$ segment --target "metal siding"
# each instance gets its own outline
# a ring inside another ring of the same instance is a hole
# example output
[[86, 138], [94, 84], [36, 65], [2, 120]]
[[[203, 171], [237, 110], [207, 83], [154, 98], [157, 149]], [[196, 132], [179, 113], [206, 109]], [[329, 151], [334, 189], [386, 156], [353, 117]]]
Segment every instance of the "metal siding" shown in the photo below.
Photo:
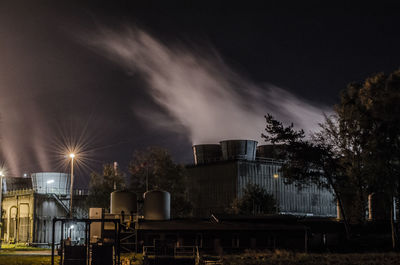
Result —
[[222, 163], [216, 163], [199, 166], [189, 167], [190, 198], [194, 204], [194, 214], [197, 216], [209, 216], [210, 212], [218, 213], [222, 212], [228, 208], [235, 198], [239, 198], [243, 196], [243, 190], [248, 183], [257, 184], [266, 189], [267, 192], [278, 198], [279, 206], [281, 212], [285, 213], [305, 215], [310, 214], [321, 216], [336, 216], [336, 206], [332, 192], [328, 190], [323, 190], [314, 185], [300, 189], [293, 184], [285, 184], [282, 176], [277, 179], [272, 178], [274, 174], [279, 173], [280, 166], [280, 162], [266, 161], [268, 162], [239, 160]]
[[299, 189], [293, 184], [285, 184], [283, 177], [280, 176], [278, 179], [274, 179], [273, 175], [279, 172], [280, 164], [269, 162], [263, 163], [259, 162], [257, 163], [246, 161], [238, 161], [239, 173], [239, 188], [238, 197], [243, 196], [242, 190], [246, 187], [247, 184], [257, 184], [266, 189], [267, 192], [278, 198], [280, 211], [285, 213], [300, 214], [309, 214], [321, 216], [336, 216], [336, 206], [334, 202], [334, 197], [331, 191], [319, 188], [315, 185], [313, 185]]

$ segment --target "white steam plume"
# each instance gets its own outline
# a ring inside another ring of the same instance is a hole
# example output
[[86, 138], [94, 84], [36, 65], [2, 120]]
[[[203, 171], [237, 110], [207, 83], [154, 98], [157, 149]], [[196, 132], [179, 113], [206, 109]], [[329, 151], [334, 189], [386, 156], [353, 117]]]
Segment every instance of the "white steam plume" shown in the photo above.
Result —
[[323, 112], [329, 109], [314, 106], [286, 91], [273, 85], [260, 86], [248, 80], [230, 68], [213, 49], [208, 53], [194, 49], [185, 48], [180, 45], [168, 46], [159, 41], [140, 29], [133, 28], [120, 32], [105, 30], [88, 42], [105, 51], [110, 59], [126, 67], [127, 71], [140, 72], [148, 84], [148, 92], [154, 100], [165, 112], [161, 113], [151, 108], [134, 107], [135, 113], [144, 118], [152, 125], [165, 126], [172, 130], [187, 129], [181, 133], [187, 133], [194, 144], [216, 142], [223, 139], [250, 139], [259, 140], [265, 126], [264, 114], [269, 113], [273, 114], [276, 118], [285, 122], [294, 122], [296, 127], [303, 128], [307, 131], [317, 129], [319, 122], [323, 121]]

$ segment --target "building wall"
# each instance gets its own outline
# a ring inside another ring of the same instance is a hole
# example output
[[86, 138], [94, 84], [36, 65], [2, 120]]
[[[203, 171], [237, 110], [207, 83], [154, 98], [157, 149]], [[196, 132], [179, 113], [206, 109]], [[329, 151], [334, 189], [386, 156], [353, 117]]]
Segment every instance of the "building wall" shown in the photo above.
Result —
[[3, 194], [2, 209], [2, 221], [3, 225], [1, 231], [1, 237], [3, 241], [8, 242], [23, 242], [28, 243], [32, 242], [33, 229], [34, 217], [34, 194], [32, 190], [19, 190], [17, 191], [9, 192]]
[[[281, 213], [286, 213], [302, 215], [331, 216], [336, 216], [336, 203], [333, 194], [330, 190], [318, 188], [316, 185], [311, 185], [300, 189], [293, 184], [285, 184], [285, 179], [280, 175], [279, 171], [281, 163], [269, 160], [265, 162], [255, 161], [237, 161], [238, 169], [238, 198], [242, 197], [242, 193], [247, 184], [257, 184], [266, 189], [267, 192], [275, 197]], [[278, 178], [274, 178], [275, 174], [277, 174]]]
[[[30, 243], [48, 245], [52, 239], [52, 223], [54, 217], [60, 218], [67, 217], [68, 213], [64, 207], [56, 200], [52, 194], [38, 194], [31, 190], [16, 190], [3, 193], [2, 210], [2, 221], [3, 225], [1, 231], [1, 238], [4, 242], [11, 243]], [[65, 238], [71, 235], [75, 241], [84, 236], [84, 228], [81, 224], [71, 224], [64, 225], [63, 237]], [[55, 241], [59, 242], [61, 238], [61, 223], [57, 222], [55, 228]], [[69, 228], [74, 225], [74, 229]]]
[[143, 246], [154, 246], [157, 241], [163, 242], [169, 248], [174, 248], [178, 242], [182, 246], [198, 246], [200, 251], [210, 253], [214, 252], [220, 254], [224, 252], [228, 253], [238, 251], [242, 251], [245, 249], [291, 249], [304, 251], [305, 247], [305, 230], [264, 230], [260, 229], [256, 230], [220, 230], [195, 230], [191, 231], [173, 230], [166, 231], [160, 230], [137, 230], [138, 236], [139, 250], [143, 249]]
[[189, 179], [189, 188], [190, 190], [189, 195], [191, 200], [194, 204], [194, 216], [209, 216], [213, 213], [222, 213], [228, 208], [237, 195], [237, 164], [232, 162], [221, 162], [217, 163], [188, 167]]
[[[63, 207], [53, 196], [49, 195], [39, 194], [35, 194], [35, 209], [34, 207], [35, 215], [35, 231], [33, 239], [35, 243], [47, 243], [51, 242], [52, 238], [52, 221], [54, 217], [62, 218], [63, 217], [67, 217], [67, 213]], [[60, 239], [60, 232], [61, 226], [57, 222], [55, 231], [56, 241], [57, 243]]]
[[[300, 189], [293, 184], [289, 185], [284, 183], [284, 179], [279, 174], [279, 169], [282, 164], [277, 161], [268, 160], [262, 161], [235, 160], [188, 167], [189, 179], [190, 198], [194, 204], [194, 216], [207, 217], [212, 213], [222, 213], [229, 207], [235, 198], [239, 198], [243, 196], [243, 190], [247, 184], [257, 184], [264, 188], [276, 198], [281, 213], [304, 215], [331, 216], [336, 216], [336, 206], [332, 192], [328, 190], [318, 188], [314, 185]], [[274, 178], [274, 174], [278, 174], [278, 178]]]

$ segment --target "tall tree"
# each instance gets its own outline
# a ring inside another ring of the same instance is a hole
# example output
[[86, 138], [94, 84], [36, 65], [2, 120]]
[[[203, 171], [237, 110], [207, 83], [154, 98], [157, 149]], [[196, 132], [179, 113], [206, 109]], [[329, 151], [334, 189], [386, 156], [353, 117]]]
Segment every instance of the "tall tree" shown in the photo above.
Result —
[[285, 127], [281, 122], [274, 119], [272, 115], [266, 114], [266, 134], [262, 134], [262, 138], [273, 144], [279, 143], [285, 145], [285, 153], [284, 162], [281, 168], [281, 172], [287, 183], [293, 183], [300, 187], [315, 184], [320, 187], [332, 189], [336, 197], [344, 219], [347, 238], [351, 237], [347, 218], [344, 209], [342, 199], [342, 195], [340, 191], [340, 187], [344, 186], [345, 178], [340, 161], [340, 154], [335, 153], [335, 147], [326, 139], [324, 134], [320, 134], [311, 140], [307, 140], [303, 130], [295, 130], [293, 124]]
[[145, 150], [135, 152], [129, 167], [130, 175], [130, 189], [142, 195], [146, 190], [159, 189], [167, 191], [171, 193], [171, 212], [174, 217], [182, 217], [191, 214], [192, 206], [188, 199], [187, 192], [187, 175], [184, 166], [173, 162], [171, 155], [165, 149], [156, 147], [150, 147]]
[[[366, 79], [365, 82], [349, 86], [347, 90], [342, 93], [341, 102], [337, 107], [337, 112], [339, 124], [342, 134], [348, 138], [352, 137], [357, 140], [357, 144], [352, 146], [349, 152], [358, 158], [360, 165], [349, 167], [357, 170], [360, 178], [364, 180], [368, 193], [380, 193], [386, 196], [385, 200], [390, 204], [392, 236], [393, 248], [397, 248], [397, 237], [394, 226], [394, 219], [393, 198], [399, 195], [400, 163], [400, 71], [398, 70], [389, 75], [381, 73], [372, 76]], [[353, 114], [348, 120], [349, 113]], [[353, 123], [353, 128], [348, 125]]]
[[[280, 142], [287, 144], [288, 150], [287, 163], [281, 168], [289, 180], [299, 183], [317, 183], [323, 179], [331, 186], [337, 197], [343, 214], [349, 211], [349, 208], [356, 209], [359, 213], [357, 219], [365, 221], [366, 198], [368, 194], [376, 192], [385, 195], [391, 212], [390, 216], [391, 222], [393, 248], [397, 248], [397, 237], [394, 222], [393, 198], [399, 195], [400, 183], [400, 69], [389, 75], [380, 73], [367, 78], [364, 82], [350, 84], [341, 94], [340, 103], [335, 106], [335, 114], [327, 118], [321, 126], [321, 131], [313, 135], [312, 140], [304, 140], [304, 132], [293, 130], [293, 125], [285, 127], [278, 121], [274, 120], [272, 116], [268, 115], [266, 130], [268, 134], [263, 136], [267, 140], [273, 143]], [[352, 201], [343, 208], [342, 199], [348, 200], [350, 194]]]
[[101, 173], [94, 172], [91, 174], [89, 194], [87, 201], [88, 207], [99, 207], [107, 209], [111, 208], [110, 207], [110, 195], [115, 189], [120, 190], [125, 188], [125, 182], [123, 174], [118, 168], [115, 168], [113, 164], [104, 164], [103, 167], [103, 172]]

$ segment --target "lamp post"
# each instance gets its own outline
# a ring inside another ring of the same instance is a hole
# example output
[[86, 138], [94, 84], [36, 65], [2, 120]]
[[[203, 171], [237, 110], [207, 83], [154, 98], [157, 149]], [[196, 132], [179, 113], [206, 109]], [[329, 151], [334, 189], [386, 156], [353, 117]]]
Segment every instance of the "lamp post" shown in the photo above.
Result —
[[[4, 175], [3, 171], [0, 171], [0, 222], [2, 225], [2, 203], [3, 195], [2, 197], [3, 193], [3, 179]], [[3, 226], [1, 226], [0, 234], [0, 247], [2, 242], [1, 233], [2, 231], [1, 230], [3, 230]]]
[[74, 174], [73, 170], [74, 168], [74, 161], [75, 155], [74, 153], [70, 153], [69, 157], [71, 158], [71, 173], [70, 190], [70, 218], [73, 218], [73, 192]]

